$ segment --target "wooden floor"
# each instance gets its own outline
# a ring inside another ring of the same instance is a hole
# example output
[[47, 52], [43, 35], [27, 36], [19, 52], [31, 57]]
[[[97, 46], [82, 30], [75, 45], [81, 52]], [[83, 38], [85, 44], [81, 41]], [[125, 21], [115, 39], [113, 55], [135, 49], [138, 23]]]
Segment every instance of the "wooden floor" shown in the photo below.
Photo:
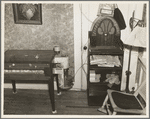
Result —
[[[5, 89], [4, 92], [4, 115], [46, 115], [53, 115], [51, 111], [51, 105], [48, 92], [47, 90], [29, 90], [21, 89], [17, 90], [17, 94], [13, 94], [11, 89]], [[97, 110], [99, 106], [88, 106], [87, 102], [87, 98], [86, 91], [63, 91], [61, 96], [56, 95], [56, 91], [55, 94], [55, 105], [57, 110], [57, 114], [54, 115], [104, 115], [104, 113], [100, 112], [97, 111]]]

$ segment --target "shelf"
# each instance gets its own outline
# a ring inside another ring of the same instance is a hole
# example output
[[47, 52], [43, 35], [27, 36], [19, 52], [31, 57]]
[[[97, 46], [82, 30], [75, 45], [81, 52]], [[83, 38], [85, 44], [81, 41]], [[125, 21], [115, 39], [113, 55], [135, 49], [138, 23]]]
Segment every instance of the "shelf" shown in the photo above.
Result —
[[114, 72], [118, 73], [119, 71], [121, 74], [122, 70], [122, 67], [99, 67], [95, 65], [90, 65], [89, 68], [89, 70], [95, 70], [96, 75], [97, 74], [103, 72], [109, 72], [107, 74]]
[[101, 93], [101, 95], [99, 96], [89, 96], [88, 99], [88, 105], [91, 106], [101, 106], [102, 105], [105, 98], [107, 94], [106, 91], [105, 93]]
[[97, 65], [90, 65], [90, 68], [97, 68], [110, 70], [108, 69], [122, 69], [121, 65], [120, 67], [101, 67]]
[[98, 46], [94, 47], [89, 47], [89, 55], [92, 55], [90, 54], [95, 55], [97, 54], [98, 56], [99, 54], [104, 55], [111, 55], [109, 54], [114, 55], [123, 55], [123, 50], [120, 49], [115, 47], [116, 46]]
[[92, 83], [89, 87], [89, 94], [92, 94], [90, 93], [94, 94], [94, 92], [96, 96], [96, 94], [100, 95], [101, 94], [98, 92], [107, 91], [108, 87], [109, 88], [106, 84], [92, 85]]
[[[108, 82], [104, 82], [106, 79], [106, 75], [109, 74], [115, 73], [115, 74], [119, 75], [119, 81], [122, 73], [122, 66], [118, 65], [114, 67], [110, 67], [104, 66], [106, 67], [99, 66], [96, 64], [94, 64], [95, 62], [92, 63], [95, 65], [91, 65], [90, 63], [91, 57], [90, 57], [92, 54], [94, 58], [94, 55], [103, 55], [102, 57], [105, 55], [120, 56], [123, 57], [123, 51], [120, 49], [114, 46], [97, 46], [95, 47], [89, 47], [88, 58], [89, 59], [88, 64], [88, 68], [89, 72], [87, 80], [88, 82], [87, 92], [88, 98], [88, 105], [92, 106], [100, 105], [98, 106], [102, 105], [103, 102], [107, 94], [107, 90], [110, 89], [116, 90], [120, 90], [120, 83], [119, 85], [113, 84], [111, 88], [111, 85], [107, 85], [109, 84]], [[94, 78], [92, 77], [90, 77], [90, 70], [94, 70], [94, 74], [93, 77], [96, 74], [100, 74], [100, 82], [90, 82], [90, 78]], [[95, 56], [96, 58], [103, 59], [103, 58], [99, 57]], [[110, 61], [106, 61], [107, 64], [108, 63]], [[107, 59], [111, 60], [110, 58]], [[113, 64], [115, 62], [111, 63]], [[121, 57], [117, 57], [119, 58]], [[117, 67], [118, 66], [120, 67]]]
[[90, 82], [90, 85], [100, 85], [98, 86], [104, 85], [104, 86], [108, 84], [107, 82]]
[[109, 83], [104, 83], [100, 82], [98, 83], [90, 83], [89, 90], [92, 90], [90, 91], [94, 90], [98, 92], [104, 91], [108, 91], [106, 90], [109, 89], [119, 90], [120, 85], [118, 85], [114, 84], [111, 88], [107, 86]]

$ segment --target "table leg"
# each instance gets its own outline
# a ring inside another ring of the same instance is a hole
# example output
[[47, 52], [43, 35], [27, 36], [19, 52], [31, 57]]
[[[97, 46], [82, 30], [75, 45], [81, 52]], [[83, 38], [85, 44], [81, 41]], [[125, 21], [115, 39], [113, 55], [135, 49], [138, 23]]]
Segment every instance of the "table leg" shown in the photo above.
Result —
[[51, 103], [52, 109], [52, 113], [57, 113], [57, 111], [55, 109], [55, 104], [54, 91], [54, 80], [53, 73], [51, 77], [49, 80], [49, 85], [48, 83], [49, 87], [49, 92]]
[[61, 95], [60, 88], [59, 87], [58, 74], [56, 74], [55, 77], [56, 77], [57, 89], [57, 95]]
[[13, 93], [16, 94], [17, 93], [16, 90], [16, 84], [15, 80], [12, 80]]

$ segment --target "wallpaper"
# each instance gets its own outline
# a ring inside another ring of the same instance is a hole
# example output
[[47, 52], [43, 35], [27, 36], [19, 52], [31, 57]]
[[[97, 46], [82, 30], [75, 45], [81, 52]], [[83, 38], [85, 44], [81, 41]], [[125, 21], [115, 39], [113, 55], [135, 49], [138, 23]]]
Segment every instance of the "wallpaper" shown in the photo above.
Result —
[[6, 5], [5, 3], [5, 21], [4, 26], [5, 24], [4, 45], [4, 51], [14, 49], [19, 49], [17, 50], [23, 49], [30, 50], [28, 49], [43, 50], [49, 50], [53, 49], [54, 45], [59, 45], [61, 49], [61, 54], [70, 56], [69, 57], [69, 63], [70, 67], [69, 72], [72, 76], [74, 71], [73, 70], [74, 64], [73, 59], [74, 61], [74, 40], [73, 21], [73, 5], [71, 4], [42, 4], [42, 25], [38, 25], [20, 24], [16, 24], [14, 23], [14, 19], [12, 5], [7, 3]]

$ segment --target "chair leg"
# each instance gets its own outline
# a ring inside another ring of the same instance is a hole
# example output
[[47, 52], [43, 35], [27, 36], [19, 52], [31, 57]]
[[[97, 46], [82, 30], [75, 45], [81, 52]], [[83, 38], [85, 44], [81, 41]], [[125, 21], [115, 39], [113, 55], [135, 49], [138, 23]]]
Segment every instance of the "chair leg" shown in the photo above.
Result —
[[118, 113], [114, 111], [112, 114], [112, 115], [116, 115]]
[[106, 95], [105, 99], [101, 107], [97, 109], [99, 110], [97, 111], [100, 111], [104, 113], [108, 113], [107, 112], [105, 108], [106, 104], [108, 100], [108, 95]]
[[106, 108], [108, 115], [112, 115], [112, 113], [109, 108], [110, 105], [107, 103], [106, 104]]
[[106, 95], [105, 99], [102, 106], [104, 109], [104, 107], [106, 104], [108, 100], [108, 95]]
[[12, 80], [13, 93], [14, 94], [18, 93], [16, 91], [16, 84], [15, 80]]

